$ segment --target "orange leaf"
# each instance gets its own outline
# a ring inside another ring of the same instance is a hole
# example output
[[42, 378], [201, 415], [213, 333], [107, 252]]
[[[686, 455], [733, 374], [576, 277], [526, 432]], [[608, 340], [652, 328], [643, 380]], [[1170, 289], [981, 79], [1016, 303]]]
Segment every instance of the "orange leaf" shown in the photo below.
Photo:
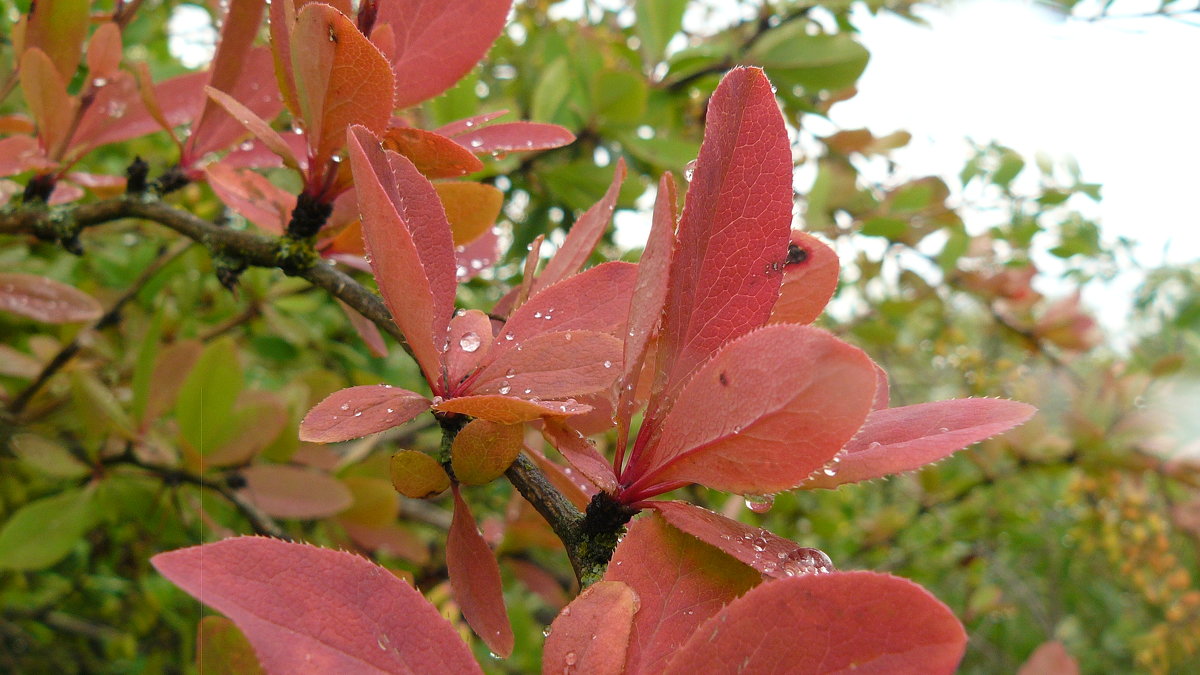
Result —
[[531, 401], [504, 395], [480, 395], [452, 398], [433, 405], [433, 409], [443, 412], [457, 413], [504, 424], [516, 424], [546, 417], [560, 417], [585, 413], [591, 410], [591, 406], [575, 403], [555, 401]]
[[310, 166], [318, 170], [345, 145], [347, 129], [353, 125], [361, 125], [377, 136], [387, 129], [393, 107], [395, 84], [391, 67], [382, 54], [345, 15], [328, 5], [312, 2], [299, 10], [291, 36], [291, 59], [301, 113], [309, 141]]
[[503, 204], [503, 193], [489, 184], [461, 181], [435, 183], [435, 187], [442, 202], [452, 231], [454, 243], [459, 246], [472, 242], [489, 230], [495, 223]]
[[114, 22], [105, 22], [93, 34], [88, 45], [86, 57], [89, 77], [96, 86], [102, 86], [97, 80], [103, 81], [114, 76], [118, 71], [123, 54], [120, 28]]
[[421, 173], [431, 179], [456, 177], [482, 170], [483, 163], [470, 152], [454, 141], [437, 133], [410, 127], [391, 127], [383, 136], [384, 147], [407, 157]]
[[443, 467], [433, 458], [425, 453], [413, 450], [402, 450], [393, 454], [390, 461], [390, 474], [393, 485], [398, 492], [413, 499], [424, 499], [436, 496], [446, 490], [450, 485], [450, 479]]
[[821, 241], [804, 232], [792, 231], [786, 260], [782, 263], [783, 281], [779, 297], [775, 303], [769, 323], [790, 323], [809, 324], [819, 316], [836, 289], [838, 281], [839, 262], [835, 252]]
[[451, 461], [455, 476], [461, 482], [467, 485], [483, 485], [503, 475], [519, 454], [523, 444], [523, 426], [518, 424], [508, 425], [477, 419], [471, 421], [458, 432], [451, 446]]
[[90, 17], [90, 0], [39, 0], [30, 4], [30, 13], [26, 18], [23, 43], [26, 49], [37, 48], [48, 56], [63, 81], [69, 81], [74, 78], [81, 57], [84, 40], [87, 35]]
[[27, 49], [21, 58], [19, 77], [29, 110], [37, 124], [40, 137], [47, 155], [53, 158], [59, 157], [74, 118], [76, 101], [68, 95], [65, 83], [49, 57], [39, 49], [35, 47]]

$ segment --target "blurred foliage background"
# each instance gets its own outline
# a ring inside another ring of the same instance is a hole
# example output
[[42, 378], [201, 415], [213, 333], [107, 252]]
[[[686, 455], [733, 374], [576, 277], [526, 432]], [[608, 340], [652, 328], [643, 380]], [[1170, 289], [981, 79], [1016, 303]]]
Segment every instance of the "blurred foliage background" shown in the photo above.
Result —
[[[1070, 289], [1047, 298], [1036, 288], [1080, 289], [1130, 264], [1127, 242], [1111, 240], [1079, 205], [1102, 194], [1070, 162], [1022, 157], [998, 142], [978, 146], [954, 181], [907, 174], [887, 158], [908, 136], [853, 128], [818, 137], [805, 124], [850, 97], [871, 55], [857, 39], [849, 2], [564, 2], [518, 1], [510, 24], [485, 61], [454, 89], [411, 113], [425, 128], [499, 108], [572, 129], [578, 142], [557, 151], [493, 157], [481, 176], [507, 194], [500, 226], [510, 247], [498, 266], [460, 289], [460, 305], [487, 309], [517, 276], [526, 245], [541, 233], [558, 243], [577, 215], [602, 195], [621, 156], [632, 169], [620, 196], [622, 233], [601, 247], [607, 258], [637, 259], [639, 252], [618, 246], [648, 224], [655, 180], [663, 170], [683, 174], [698, 150], [706, 101], [722, 73], [736, 64], [764, 65], [795, 134], [798, 222], [836, 247], [843, 265], [840, 289], [821, 325], [863, 348], [890, 372], [894, 405], [959, 396], [1004, 396], [1035, 403], [1042, 411], [1031, 423], [916, 474], [841, 489], [780, 494], [767, 514], [751, 512], [743, 500], [695, 489], [683, 496], [827, 552], [839, 567], [889, 571], [922, 583], [956, 612], [971, 634], [962, 673], [1014, 672], [1045, 641], [1059, 640], [1087, 672], [1196, 672], [1200, 667], [1200, 430], [1193, 414], [1200, 392], [1200, 264], [1148, 270], [1125, 335], [1104, 334]], [[0, 239], [0, 267], [70, 282], [110, 306], [133, 293], [109, 326], [48, 326], [0, 313], [0, 399], [9, 405], [65, 346], [80, 350], [0, 432], [0, 672], [194, 672], [199, 606], [149, 568], [151, 554], [254, 529], [245, 505], [302, 540], [360, 551], [412, 580], [454, 618], [440, 550], [450, 515], [443, 505], [398, 497], [387, 478], [387, 457], [398, 447], [425, 447], [439, 438], [428, 416], [391, 433], [337, 446], [310, 446], [296, 441], [296, 424], [310, 405], [345, 385], [385, 382], [420, 390], [416, 366], [400, 351], [372, 357], [331, 298], [273, 270], [250, 269], [233, 294], [220, 286], [207, 253], [157, 225], [127, 222], [87, 231], [82, 257], [30, 238]], [[470, 491], [501, 556], [518, 647], [508, 661], [482, 660], [494, 672], [537, 672], [542, 628], [573, 592], [568, 565], [555, 539], [504, 483]], [[168, 46], [167, 21], [186, 5], [168, 0], [144, 3], [126, 35], [126, 59], [147, 62], [157, 79], [187, 70]], [[88, 171], [120, 174], [136, 154], [161, 172], [176, 158], [164, 134], [94, 151], [83, 163]], [[170, 198], [181, 208], [244, 228], [203, 185], [191, 184]], [[917, 3], [870, 0], [868, 10], [910, 16]], [[0, 35], [6, 35], [23, 4], [0, 1]], [[1062, 262], [1051, 285], [1034, 262], [1049, 256]], [[12, 67], [11, 43], [0, 44], [0, 80]], [[18, 91], [0, 103], [0, 115], [24, 107]], [[888, 165], [884, 182], [868, 181], [863, 167]], [[980, 199], [1000, 208], [971, 211]]]

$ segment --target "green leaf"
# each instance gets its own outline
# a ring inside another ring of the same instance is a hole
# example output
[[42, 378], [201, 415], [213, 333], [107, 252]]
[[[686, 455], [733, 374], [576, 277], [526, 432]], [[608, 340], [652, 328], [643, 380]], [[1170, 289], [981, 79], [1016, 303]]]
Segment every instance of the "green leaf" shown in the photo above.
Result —
[[150, 386], [162, 334], [162, 313], [156, 313], [149, 326], [139, 348], [132, 379], [132, 395], [131, 412], [134, 419], [143, 420], [149, 397]]
[[971, 239], [966, 232], [960, 229], [951, 232], [947, 241], [943, 249], [938, 256], [938, 262], [943, 271], [948, 272], [956, 266], [957, 262], [967, 251], [969, 247]]
[[202, 456], [223, 444], [232, 427], [229, 423], [235, 401], [243, 386], [243, 377], [234, 343], [231, 339], [225, 338], [215, 342], [206, 348], [189, 374], [182, 387], [176, 400], [175, 414], [181, 435]]
[[699, 143], [673, 135], [660, 135], [647, 139], [641, 138], [634, 134], [627, 133], [620, 136], [621, 143], [631, 155], [642, 161], [663, 169], [682, 172], [686, 165], [698, 155]]
[[107, 430], [115, 432], [128, 439], [136, 438], [135, 427], [130, 417], [117, 400], [114, 394], [94, 373], [82, 371], [74, 371], [71, 376], [73, 394], [81, 404], [77, 408], [87, 427], [93, 433], [100, 434]]
[[806, 22], [794, 21], [768, 31], [751, 49], [746, 61], [766, 67], [774, 79], [800, 85], [809, 90], [837, 90], [852, 86], [864, 70], [869, 60], [869, 51], [848, 34], [822, 35], [808, 35]]
[[648, 64], [652, 65], [661, 61], [666, 47], [672, 37], [680, 31], [684, 12], [687, 5], [687, 0], [644, 0], [635, 4], [635, 32], [641, 42], [642, 51]]
[[62, 478], [78, 478], [88, 473], [88, 467], [81, 462], [65, 448], [61, 445], [43, 437], [28, 433], [21, 433], [12, 438], [12, 449], [17, 458], [27, 465], [47, 475]]
[[992, 182], [997, 185], [1002, 187], [1007, 188], [1017, 176], [1025, 168], [1025, 162], [1021, 156], [1014, 152], [1010, 151], [1006, 151], [1002, 156], [998, 167], [992, 177]]
[[569, 126], [571, 118], [566, 108], [570, 96], [572, 85], [570, 72], [566, 58], [561, 58], [556, 60], [541, 73], [539, 82], [534, 92], [531, 107], [531, 118], [535, 121], [561, 124], [573, 130], [578, 129], [578, 124], [573, 128]]
[[870, 218], [861, 228], [861, 234], [868, 236], [877, 236], [884, 237], [890, 240], [897, 240], [902, 238], [908, 231], [908, 222], [902, 219], [883, 217]]
[[612, 125], [630, 125], [638, 123], [645, 114], [648, 95], [648, 88], [643, 78], [633, 73], [621, 71], [605, 71], [598, 74], [593, 82], [593, 100], [597, 115], [605, 122]]
[[75, 544], [92, 527], [92, 491], [87, 489], [75, 489], [29, 503], [13, 513], [0, 531], [0, 569], [31, 570], [42, 569], [56, 563], [68, 554]]

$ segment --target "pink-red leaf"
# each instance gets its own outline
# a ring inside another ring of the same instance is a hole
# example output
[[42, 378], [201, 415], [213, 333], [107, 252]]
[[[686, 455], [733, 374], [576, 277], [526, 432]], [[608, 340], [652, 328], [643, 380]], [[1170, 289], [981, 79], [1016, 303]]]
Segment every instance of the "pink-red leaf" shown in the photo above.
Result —
[[389, 24], [394, 32], [395, 52], [393, 63], [396, 73], [397, 96], [396, 107], [405, 108], [442, 93], [469, 72], [486, 53], [503, 28], [512, 0], [393, 0], [380, 3], [377, 24]]
[[204, 88], [210, 99], [216, 102], [269, 149], [281, 158], [284, 164], [290, 168], [300, 171], [300, 164], [293, 152], [282, 136], [253, 111], [239, 102], [228, 94], [210, 87]]
[[750, 526], [685, 502], [669, 501], [655, 501], [648, 503], [671, 525], [724, 552], [769, 577], [783, 578], [808, 574], [822, 574], [832, 572], [834, 568], [827, 555], [817, 549], [802, 547], [767, 530]]
[[375, 673], [481, 673], [453, 626], [415, 590], [387, 570], [352, 554], [260, 537], [242, 537], [156, 555], [151, 561], [160, 573], [203, 602], [234, 620], [254, 646], [260, 661], [270, 673], [370, 672]]
[[455, 599], [461, 608], [463, 616], [475, 632], [493, 652], [503, 657], [510, 656], [514, 645], [514, 638], [504, 603], [500, 573], [495, 556], [484, 540], [466, 503], [455, 485], [453, 491], [455, 507], [446, 545], [446, 564]]
[[631, 587], [623, 583], [612, 581], [600, 581], [585, 589], [553, 622], [543, 650], [542, 675], [558, 675], [565, 672], [593, 675], [619, 675], [625, 672], [625, 662], [634, 616], [639, 606], [638, 597]]
[[449, 227], [432, 185], [402, 156], [384, 151], [366, 128], [354, 127], [348, 132], [350, 151], [364, 238], [372, 268], [384, 299], [435, 393], [442, 392], [441, 361], [453, 308], [455, 286], [453, 248]]
[[1079, 664], [1060, 641], [1047, 641], [1035, 649], [1028, 659], [1017, 671], [1017, 675], [1079, 675]]
[[663, 328], [662, 355], [667, 368], [661, 388], [669, 398], [695, 368], [726, 343], [766, 323], [779, 292], [782, 275], [777, 271], [785, 256], [792, 209], [792, 158], [786, 130], [769, 81], [759, 68], [737, 68], [725, 76], [709, 102], [704, 140], [696, 163], [679, 226], [679, 246], [672, 262]]
[[[264, 48], [252, 48], [238, 54], [237, 60], [221, 64], [214, 63], [213, 77], [210, 87], [227, 93], [261, 119], [268, 120], [275, 118], [282, 109], [282, 102], [273, 77], [273, 64], [270, 52]], [[200, 159], [207, 153], [225, 149], [244, 134], [244, 127], [212, 99], [208, 99], [186, 145], [187, 155]], [[223, 55], [224, 41], [218, 51], [218, 59]], [[230, 74], [236, 75], [236, 79], [228, 80]], [[237, 68], [231, 74], [226, 68]], [[231, 25], [227, 19], [226, 26]]]
[[103, 313], [103, 308], [96, 300], [73, 287], [48, 278], [30, 274], [0, 273], [0, 311], [6, 311], [47, 323], [71, 323], [98, 319]]
[[873, 411], [861, 430], [847, 445], [834, 475], [817, 475], [804, 484], [805, 488], [829, 488], [916, 469], [944, 458], [957, 451], [1014, 427], [1029, 419], [1037, 411], [1032, 405], [1004, 399], [968, 398], [934, 402]]
[[634, 457], [624, 477], [630, 484], [630, 500], [660, 493], [656, 486], [666, 483], [693, 482], [717, 489], [748, 494], [769, 494], [793, 488], [832, 458], [860, 428], [869, 411], [877, 379], [870, 359], [861, 351], [820, 330], [806, 326], [778, 325], [765, 327], [732, 342], [701, 367], [680, 392], [672, 408], [664, 416], [656, 440], [650, 440], [643, 454]]
[[533, 286], [535, 292], [578, 272], [584, 265], [603, 236], [612, 220], [619, 192], [626, 175], [626, 167], [623, 159], [618, 159], [612, 181], [604, 196], [578, 219], [571, 228], [562, 245], [547, 264]]
[[606, 492], [615, 493], [618, 486], [616, 477], [605, 459], [596, 448], [594, 443], [588, 439], [581, 433], [555, 419], [547, 419], [543, 425], [543, 433], [551, 443], [570, 463], [578, 472], [582, 474], [597, 487]]
[[452, 398], [433, 405], [433, 409], [443, 412], [457, 413], [504, 424], [514, 424], [530, 421], [544, 417], [561, 417], [580, 414], [590, 411], [592, 406], [575, 403], [559, 401], [534, 401], [503, 395], [479, 395]]
[[325, 473], [307, 468], [293, 466], [260, 464], [248, 467], [240, 472], [246, 481], [245, 498], [268, 515], [282, 518], [315, 519], [328, 517], [347, 509], [353, 502], [353, 496], [343, 484]]
[[457, 136], [476, 128], [481, 127], [492, 121], [508, 114], [510, 110], [504, 109], [494, 111], [473, 116], [448, 123], [434, 130], [437, 133], [448, 137]]
[[577, 330], [546, 333], [524, 340], [518, 349], [509, 349], [486, 365], [470, 383], [469, 388], [472, 394], [500, 394], [547, 399], [563, 398], [601, 391], [607, 391], [619, 371], [622, 344], [620, 340], [608, 334], [595, 331]]
[[477, 154], [538, 151], [560, 147], [570, 144], [575, 140], [575, 136], [565, 128], [552, 124], [529, 122], [509, 122], [480, 127], [454, 134], [453, 140]]
[[487, 229], [473, 241], [455, 247], [456, 278], [460, 283], [475, 278], [484, 270], [492, 266], [500, 256], [498, 230], [494, 226]]
[[42, 151], [35, 137], [24, 135], [18, 135], [0, 139], [0, 176], [7, 176], [33, 169], [53, 168], [57, 164], [49, 160]]
[[265, 176], [249, 170], [231, 168], [221, 163], [214, 163], [205, 168], [205, 175], [211, 188], [221, 201], [242, 216], [267, 232], [276, 235], [281, 235], [296, 204], [295, 195], [273, 184]]
[[50, 58], [38, 48], [30, 48], [21, 56], [19, 78], [29, 110], [37, 124], [39, 136], [47, 153], [52, 157], [58, 157], [74, 118], [76, 102], [68, 94], [65, 83]]
[[818, 317], [836, 290], [840, 266], [835, 252], [821, 241], [802, 231], [792, 231], [786, 259], [782, 264], [783, 278], [780, 295], [773, 308], [770, 319], [770, 323], [790, 323], [809, 324]]
[[419, 394], [404, 389], [382, 385], [366, 385], [339, 390], [330, 395], [311, 409], [300, 424], [300, 439], [304, 441], [325, 443], [343, 441], [386, 430], [404, 423], [429, 408], [430, 401]]
[[314, 167], [323, 167], [325, 162], [345, 146], [347, 129], [358, 124], [377, 136], [387, 129], [393, 108], [395, 85], [392, 69], [383, 55], [346, 16], [329, 5], [311, 2], [300, 9], [291, 36], [291, 59], [299, 104], [309, 142], [309, 156]]
[[[92, 104], [83, 115], [69, 143], [68, 159], [81, 157], [93, 148], [134, 138], [159, 131], [163, 126], [146, 107], [136, 78], [128, 73], [120, 72], [99, 90]], [[153, 98], [162, 105], [157, 112], [168, 126], [172, 127], [192, 121], [199, 113], [204, 101], [204, 83], [207, 77], [206, 72], [194, 72], [172, 78], [153, 87]]]
[[919, 586], [907, 580], [873, 572], [850, 572], [825, 575], [812, 575], [772, 581], [755, 588], [703, 624], [676, 652], [665, 673], [672, 675], [690, 675], [701, 672], [742, 672], [768, 675], [786, 673], [875, 673], [891, 675], [933, 675], [953, 673], [965, 649], [966, 635], [960, 623], [945, 605]]
[[629, 644], [626, 673], [659, 673], [669, 658], [707, 618], [750, 589], [762, 579], [758, 573], [720, 551], [669, 525], [657, 514], [651, 513], [635, 520], [616, 550], [604, 577], [604, 581], [620, 581], [631, 587], [640, 600]]
[[407, 157], [421, 173], [431, 179], [456, 177], [481, 170], [483, 166], [482, 162], [470, 152], [451, 139], [437, 133], [410, 127], [394, 127], [387, 130], [383, 137], [384, 147]]
[[86, 56], [88, 71], [88, 76], [95, 85], [97, 80], [103, 82], [117, 73], [123, 54], [121, 31], [117, 24], [111, 21], [103, 24], [94, 32], [89, 41]]
[[448, 383], [452, 390], [468, 375], [476, 369], [489, 353], [493, 342], [491, 319], [484, 313], [478, 310], [469, 310], [455, 317], [450, 321], [449, 336], [449, 344], [445, 359], [447, 365]]

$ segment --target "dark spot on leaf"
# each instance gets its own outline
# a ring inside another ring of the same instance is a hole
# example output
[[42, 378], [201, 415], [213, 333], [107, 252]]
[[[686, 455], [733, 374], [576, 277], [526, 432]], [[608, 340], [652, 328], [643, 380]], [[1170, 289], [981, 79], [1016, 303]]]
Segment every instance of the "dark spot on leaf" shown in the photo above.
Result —
[[329, 32], [329, 39], [334, 43], [338, 43], [338, 39], [335, 27], [333, 24], [329, 24], [328, 28]]
[[794, 243], [789, 243], [788, 252], [785, 262], [785, 266], [799, 264], [806, 262], [809, 258], [809, 251], [801, 247]]
[[728, 386], [729, 382], [726, 374], [723, 372], [719, 374], [719, 381], [722, 386]]

